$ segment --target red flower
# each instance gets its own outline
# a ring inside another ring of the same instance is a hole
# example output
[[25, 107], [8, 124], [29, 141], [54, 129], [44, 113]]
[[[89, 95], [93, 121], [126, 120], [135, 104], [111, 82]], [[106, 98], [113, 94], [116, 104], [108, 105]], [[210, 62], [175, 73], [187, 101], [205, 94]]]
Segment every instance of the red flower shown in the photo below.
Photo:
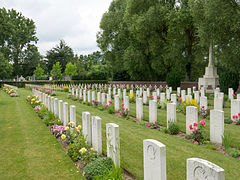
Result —
[[106, 108], [107, 107], [110, 105], [106, 104]]
[[236, 94], [232, 94], [233, 98], [235, 95]]
[[224, 100], [224, 96], [222, 99]]
[[189, 125], [190, 130], [194, 129], [192, 127], [192, 125]]
[[199, 125], [196, 123], [193, 124], [195, 127]]
[[158, 96], [157, 99], [160, 99], [160, 96]]
[[194, 143], [194, 144], [198, 145], [199, 144], [196, 140]]
[[239, 111], [238, 116], [240, 116], [240, 112]]
[[203, 105], [201, 106], [202, 110], [205, 106]]
[[91, 101], [94, 102], [94, 100]]
[[151, 127], [150, 123], [149, 125], [148, 123], [147, 127]]
[[124, 110], [124, 107], [120, 108], [123, 110]]
[[112, 101], [109, 101], [109, 104], [112, 104]]
[[152, 97], [153, 99], [153, 96]]
[[122, 103], [121, 106], [124, 106], [124, 103]]
[[128, 108], [126, 108], [126, 111], [128, 111]]
[[182, 101], [182, 98], [178, 99], [181, 101]]
[[200, 122], [201, 125], [205, 125], [207, 123], [203, 120], [201, 121]]
[[173, 103], [173, 101], [170, 102]]
[[120, 114], [122, 114], [122, 111], [120, 111]]
[[199, 129], [196, 127], [194, 127], [193, 130], [196, 131]]

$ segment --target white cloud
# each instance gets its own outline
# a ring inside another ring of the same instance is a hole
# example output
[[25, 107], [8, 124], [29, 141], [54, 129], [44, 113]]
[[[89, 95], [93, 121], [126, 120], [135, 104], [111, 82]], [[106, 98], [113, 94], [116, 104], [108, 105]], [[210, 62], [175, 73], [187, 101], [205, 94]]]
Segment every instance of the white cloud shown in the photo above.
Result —
[[99, 30], [99, 26], [101, 18], [104, 12], [106, 12], [112, 0], [66, 0], [23, 0], [1, 0], [0, 7], [4, 7], [7, 9], [14, 9], [20, 12], [25, 16], [32, 19], [35, 23], [37, 28], [37, 36], [39, 39], [37, 46], [39, 47], [39, 50], [44, 56], [47, 50], [49, 50], [57, 44], [61, 39], [65, 40], [68, 45], [72, 47], [75, 53], [82, 54], [87, 54], [92, 52], [98, 50], [96, 39], [96, 34]]

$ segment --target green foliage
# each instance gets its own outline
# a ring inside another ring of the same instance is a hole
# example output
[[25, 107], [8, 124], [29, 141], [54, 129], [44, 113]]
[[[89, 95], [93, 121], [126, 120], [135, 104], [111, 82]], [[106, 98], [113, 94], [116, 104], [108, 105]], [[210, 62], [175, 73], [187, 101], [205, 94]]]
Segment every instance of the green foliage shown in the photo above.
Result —
[[115, 112], [112, 106], [111, 106], [107, 108], [107, 110], [109, 114], [113, 114]]
[[64, 86], [64, 92], [69, 92], [69, 87], [68, 86]]
[[76, 70], [76, 65], [71, 63], [70, 61], [66, 66], [65, 71], [65, 75], [69, 75], [71, 77], [75, 75], [76, 75], [77, 71]]
[[230, 147], [232, 143], [233, 138], [232, 137], [230, 133], [226, 133], [225, 131], [224, 135], [223, 140], [224, 149], [227, 150], [229, 147], [230, 149]]
[[41, 79], [41, 78], [44, 74], [44, 70], [40, 65], [39, 63], [38, 66], [36, 68], [34, 72], [36, 79]]
[[180, 132], [180, 128], [179, 127], [176, 123], [172, 122], [169, 124], [169, 125], [168, 129], [170, 134], [175, 135], [179, 133]]
[[96, 176], [95, 175], [94, 180], [103, 180], [101, 179], [108, 180], [123, 180], [121, 172], [121, 171], [120, 167], [119, 169], [115, 168], [115, 166], [113, 166], [112, 169], [105, 171], [107, 172], [103, 175]]
[[239, 73], [237, 72], [233, 72], [229, 70], [226, 70], [226, 69], [219, 74], [220, 78], [219, 76], [219, 81], [221, 89], [221, 91], [225, 93], [226, 94], [228, 94], [228, 88], [231, 87], [234, 89], [234, 93], [237, 90], [239, 82]]
[[225, 118], [224, 121], [225, 124], [231, 124], [232, 122], [231, 118]]
[[167, 100], [163, 101], [162, 103], [162, 101], [158, 101], [157, 108], [158, 106], [158, 109], [166, 110], [167, 108]]
[[59, 62], [55, 62], [57, 63], [52, 66], [51, 75], [51, 76], [55, 77], [54, 76], [59, 80], [63, 77], [62, 76], [61, 70], [62, 68], [60, 63]]
[[92, 80], [96, 80], [107, 79], [109, 73], [107, 72], [109, 71], [107, 66], [105, 65], [95, 65], [94, 67], [93, 65], [87, 74], [87, 79]]
[[72, 49], [66, 44], [64, 40], [60, 40], [59, 44], [55, 46], [55, 47], [48, 51], [47, 52], [46, 57], [48, 60], [48, 71], [50, 72], [54, 64], [57, 64], [55, 63], [59, 62], [62, 68], [61, 71], [62, 74], [64, 69], [65, 70], [67, 63], [72, 62], [73, 62], [74, 58], [74, 54]]
[[239, 152], [239, 150], [235, 148], [228, 148], [227, 151], [228, 154], [233, 157], [236, 158], [240, 155]]
[[44, 106], [42, 107], [41, 108], [38, 112], [38, 116], [42, 119], [48, 114], [48, 109]]
[[58, 125], [62, 125], [62, 122], [57, 118], [55, 118], [55, 115], [53, 113], [49, 112], [43, 117], [43, 121], [47, 126], [56, 125], [54, 124]]
[[102, 179], [106, 173], [110, 170], [112, 169], [112, 160], [109, 158], [104, 158], [100, 157], [86, 165], [85, 169], [84, 167], [85, 176], [87, 179], [92, 180], [93, 180], [95, 176], [98, 176], [99, 179], [102, 175]]
[[[13, 62], [13, 69], [14, 67], [13, 75], [21, 75], [26, 70], [23, 64], [28, 64], [29, 67], [33, 67], [31, 63], [35, 60], [39, 62], [40, 59], [35, 43], [37, 43], [36, 30], [35, 26], [34, 21], [22, 15], [23, 14], [13, 9], [7, 10], [4, 8], [0, 8], [0, 22], [2, 22], [0, 25], [0, 31], [1, 35], [0, 40], [0, 52], [4, 54], [5, 60], [8, 60], [8, 62]], [[38, 55], [35, 57], [35, 51]], [[35, 68], [37, 64], [34, 64], [34, 68]], [[31, 58], [32, 62], [28, 59]], [[32, 69], [31, 72], [32, 73], [34, 69]]]
[[10, 78], [13, 72], [13, 66], [9, 63], [7, 59], [4, 58], [4, 56], [0, 51], [0, 79], [5, 79]]
[[166, 128], [162, 128], [162, 129], [164, 133], [168, 133], [170, 131]]
[[180, 87], [182, 79], [183, 81], [184, 79], [184, 77], [181, 77], [181, 73], [177, 73], [177, 71], [176, 70], [169, 72], [167, 75], [166, 80], [168, 84], [168, 86], [174, 88], [172, 89], [177, 89], [177, 87]]

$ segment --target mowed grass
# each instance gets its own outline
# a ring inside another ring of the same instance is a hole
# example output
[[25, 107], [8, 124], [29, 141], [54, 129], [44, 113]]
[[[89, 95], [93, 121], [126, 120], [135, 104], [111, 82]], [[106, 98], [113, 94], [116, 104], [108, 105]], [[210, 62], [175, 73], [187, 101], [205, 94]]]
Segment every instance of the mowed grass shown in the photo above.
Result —
[[55, 138], [51, 134], [48, 128], [43, 123], [41, 120], [26, 101], [26, 93], [20, 90], [21, 97], [13, 98], [7, 95], [2, 91], [0, 91], [0, 135], [1, 139], [0, 152], [0, 179], [6, 180], [37, 179], [35, 180], [43, 179], [84, 179], [81, 174]]
[[[187, 158], [191, 158], [195, 157], [205, 159], [214, 163], [225, 169], [226, 180], [238, 180], [240, 176], [240, 160], [222, 154], [213, 150], [208, 149], [203, 146], [199, 146], [185, 140], [145, 127], [139, 125], [133, 121], [124, 119], [107, 113], [99, 110], [93, 107], [85, 105], [67, 98], [68, 94], [63, 92], [57, 92], [57, 98], [69, 103], [69, 105], [75, 105], [77, 112], [77, 122], [81, 124], [82, 118], [82, 112], [86, 111], [90, 112], [92, 116], [98, 116], [102, 118], [102, 123], [103, 153], [106, 154], [106, 123], [117, 123], [120, 127], [120, 142], [121, 166], [129, 171], [133, 174], [139, 179], [143, 179], [143, 139], [153, 139], [157, 140], [166, 145], [167, 161], [167, 180], [186, 180], [186, 162]], [[28, 90], [20, 90], [25, 92], [26, 95], [32, 92]], [[133, 110], [130, 106], [130, 111]]]

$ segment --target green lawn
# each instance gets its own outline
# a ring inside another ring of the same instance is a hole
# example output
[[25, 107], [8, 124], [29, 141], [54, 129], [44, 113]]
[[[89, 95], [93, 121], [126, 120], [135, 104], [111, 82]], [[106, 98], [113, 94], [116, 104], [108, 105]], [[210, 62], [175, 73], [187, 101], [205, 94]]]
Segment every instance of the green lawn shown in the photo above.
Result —
[[[167, 153], [167, 176], [168, 180], [186, 180], [186, 160], [193, 157], [202, 158], [212, 162], [220, 166], [225, 169], [226, 180], [238, 180], [240, 176], [240, 162], [239, 160], [222, 154], [213, 150], [207, 149], [206, 147], [194, 145], [194, 144], [185, 140], [177, 138], [173, 136], [154, 130], [141, 126], [130, 120], [123, 119], [99, 110], [93, 107], [91, 107], [69, 99], [67, 97], [67, 93], [61, 92], [57, 92], [57, 98], [69, 103], [69, 105], [75, 105], [77, 109], [77, 122], [81, 123], [82, 117], [82, 112], [87, 111], [91, 113], [91, 115], [102, 117], [103, 152], [106, 154], [106, 123], [117, 123], [120, 127], [121, 167], [126, 169], [132, 173], [139, 179], [143, 179], [143, 139], [154, 139], [159, 141], [166, 145]], [[160, 122], [164, 123], [166, 120], [166, 111], [162, 111], [161, 116]], [[24, 91], [26, 95], [31, 92], [27, 90], [20, 90], [21, 92]], [[228, 129], [227, 125], [226, 130], [232, 131], [233, 127], [231, 125]], [[132, 111], [134, 107], [130, 106], [130, 111]], [[234, 132], [239, 132], [239, 129], [235, 129]], [[147, 111], [146, 106], [144, 112]], [[148, 117], [148, 114], [144, 116]], [[240, 143], [238, 140], [237, 144]], [[181, 115], [183, 117], [185, 116]], [[183, 124], [185, 123], [181, 122]]]
[[52, 136], [48, 128], [44, 124], [26, 101], [26, 94], [31, 93], [23, 90], [19, 91], [21, 97], [13, 98], [7, 95], [2, 91], [0, 91], [0, 135], [1, 139], [0, 152], [0, 179], [6, 180], [15, 179], [19, 180], [24, 179], [84, 179], [78, 171], [76, 167], [69, 157], [68, 157], [63, 149], [54, 136]]

